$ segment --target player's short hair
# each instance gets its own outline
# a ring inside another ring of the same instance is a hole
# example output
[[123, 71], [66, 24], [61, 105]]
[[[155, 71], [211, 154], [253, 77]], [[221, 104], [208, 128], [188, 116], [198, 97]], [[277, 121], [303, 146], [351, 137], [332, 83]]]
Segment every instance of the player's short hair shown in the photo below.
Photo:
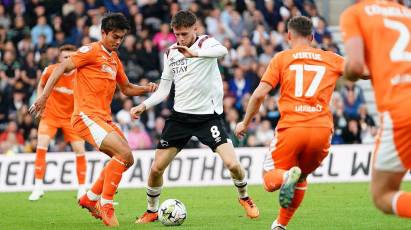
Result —
[[193, 13], [187, 10], [183, 10], [178, 12], [172, 17], [171, 22], [170, 24], [172, 28], [189, 27], [190, 27], [196, 24], [197, 18]]
[[101, 30], [105, 32], [106, 33], [116, 30], [125, 30], [129, 31], [131, 28], [129, 22], [125, 16], [121, 13], [108, 13], [103, 17], [101, 26]]
[[60, 53], [64, 51], [73, 51], [73, 52], [77, 50], [76, 46], [68, 44], [64, 45], [59, 48], [59, 51]]
[[287, 27], [289, 31], [291, 30], [298, 34], [299, 35], [304, 36], [308, 36], [312, 34], [313, 32], [313, 25], [312, 20], [305, 16], [295, 16], [288, 21]]

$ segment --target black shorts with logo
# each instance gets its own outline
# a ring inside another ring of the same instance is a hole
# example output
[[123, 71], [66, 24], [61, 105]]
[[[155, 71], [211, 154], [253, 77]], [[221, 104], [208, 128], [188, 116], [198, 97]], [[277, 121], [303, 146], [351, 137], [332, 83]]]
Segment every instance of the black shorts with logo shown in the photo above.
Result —
[[208, 146], [214, 151], [220, 145], [228, 142], [228, 134], [223, 123], [222, 115], [214, 114], [205, 114], [203, 115], [189, 114], [173, 111], [169, 118], [167, 119], [159, 142], [157, 145], [157, 149], [163, 149], [171, 147], [176, 147], [179, 151], [184, 148], [185, 144], [190, 140], [192, 136], [196, 136], [199, 140], [199, 141]]

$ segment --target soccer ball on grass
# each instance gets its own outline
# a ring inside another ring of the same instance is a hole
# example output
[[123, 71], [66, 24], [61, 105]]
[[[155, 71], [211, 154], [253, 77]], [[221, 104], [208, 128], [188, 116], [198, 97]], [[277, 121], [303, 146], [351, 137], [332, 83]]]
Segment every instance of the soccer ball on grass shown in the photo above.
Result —
[[164, 225], [169, 226], [177, 226], [182, 224], [186, 218], [187, 216], [186, 208], [182, 202], [176, 199], [169, 199], [167, 200], [166, 200], [160, 205], [158, 214], [158, 218], [160, 222]]

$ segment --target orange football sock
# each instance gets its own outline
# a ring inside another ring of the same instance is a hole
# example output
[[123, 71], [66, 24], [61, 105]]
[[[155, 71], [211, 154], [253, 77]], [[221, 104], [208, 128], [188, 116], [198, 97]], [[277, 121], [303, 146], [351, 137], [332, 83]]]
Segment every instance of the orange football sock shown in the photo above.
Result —
[[307, 188], [307, 182], [305, 181], [296, 184], [296, 187], [293, 200], [288, 208], [280, 208], [280, 211], [277, 220], [278, 223], [284, 226], [287, 226], [293, 215], [297, 209], [300, 205], [304, 197], [305, 192]]
[[79, 185], [83, 185], [85, 184], [86, 172], [87, 165], [86, 161], [85, 154], [77, 154], [76, 157], [76, 171]]
[[399, 216], [402, 217], [407, 218], [411, 218], [411, 192], [405, 192], [399, 191], [394, 197], [393, 203], [394, 213]]
[[113, 200], [113, 197], [116, 192], [117, 189], [122, 177], [123, 171], [124, 173], [127, 169], [127, 168], [124, 162], [117, 157], [113, 157], [108, 163], [106, 166], [105, 172], [104, 183], [103, 187], [102, 198], [106, 200]]
[[36, 154], [35, 165], [35, 178], [38, 179], [42, 180], [44, 177], [46, 169], [46, 156], [47, 148], [41, 147], [37, 147], [36, 150]]
[[95, 181], [90, 190], [96, 195], [101, 195], [103, 190], [104, 181], [106, 169], [106, 168], [108, 166], [104, 167], [100, 174], [98, 179]]
[[267, 172], [266, 173], [264, 176], [264, 187], [266, 191], [271, 192], [278, 190], [281, 186], [283, 182], [284, 172], [285, 174], [286, 170], [280, 169], [275, 169]]

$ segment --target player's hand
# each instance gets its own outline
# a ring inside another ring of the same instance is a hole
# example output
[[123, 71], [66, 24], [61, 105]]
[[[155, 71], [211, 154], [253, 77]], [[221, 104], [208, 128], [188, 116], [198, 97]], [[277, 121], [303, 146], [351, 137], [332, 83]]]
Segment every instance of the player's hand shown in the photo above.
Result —
[[234, 133], [238, 138], [242, 138], [246, 134], [247, 128], [247, 126], [243, 123], [245, 122], [240, 122], [236, 125]]
[[33, 115], [37, 118], [37, 117], [41, 116], [41, 115], [45, 108], [47, 99], [45, 96], [42, 95], [36, 99], [32, 106], [30, 106], [29, 111], [29, 113]]
[[158, 86], [156, 83], [150, 82], [145, 86], [146, 88], [145, 87], [146, 92], [150, 93], [148, 92], [153, 92], [157, 90]]
[[138, 119], [142, 113], [146, 110], [146, 105], [142, 103], [142, 104], [139, 105], [132, 108], [131, 107], [130, 113], [133, 119]]
[[188, 47], [184, 46], [177, 45], [177, 46], [172, 47], [172, 49], [176, 49], [181, 53], [187, 58], [198, 57], [198, 53], [195, 51], [189, 49]]

